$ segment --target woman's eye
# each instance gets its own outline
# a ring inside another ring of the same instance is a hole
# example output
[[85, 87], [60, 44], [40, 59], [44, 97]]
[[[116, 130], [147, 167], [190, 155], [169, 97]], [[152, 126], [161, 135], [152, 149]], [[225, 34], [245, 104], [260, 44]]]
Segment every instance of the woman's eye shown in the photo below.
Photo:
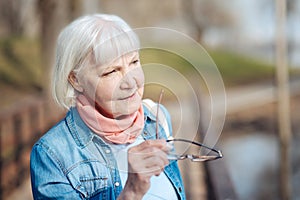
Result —
[[106, 72], [102, 75], [104, 76], [107, 76], [112, 74], [116, 72], [116, 70], [112, 70], [108, 72]]
[[133, 61], [132, 60], [132, 64], [136, 64], [140, 61], [138, 59]]

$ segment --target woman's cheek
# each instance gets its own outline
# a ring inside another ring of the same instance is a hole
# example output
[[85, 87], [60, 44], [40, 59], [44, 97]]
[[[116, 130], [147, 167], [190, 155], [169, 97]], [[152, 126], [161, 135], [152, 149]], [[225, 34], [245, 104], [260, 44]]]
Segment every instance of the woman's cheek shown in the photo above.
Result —
[[117, 87], [118, 83], [117, 85], [118, 80], [114, 79], [110, 79], [109, 81], [101, 81], [98, 83], [97, 90], [97, 96], [100, 96], [102, 100], [107, 101], [108, 101], [112, 100], [115, 92], [116, 92]]
[[136, 77], [138, 88], [144, 87], [145, 77], [144, 78], [144, 73], [141, 67], [140, 66], [137, 70], [136, 75]]
[[104, 85], [106, 84], [99, 82], [97, 86], [97, 96], [101, 97], [105, 99], [108, 99], [106, 98], [110, 97], [109, 90], [110, 92], [110, 88], [107, 88], [109, 87]]

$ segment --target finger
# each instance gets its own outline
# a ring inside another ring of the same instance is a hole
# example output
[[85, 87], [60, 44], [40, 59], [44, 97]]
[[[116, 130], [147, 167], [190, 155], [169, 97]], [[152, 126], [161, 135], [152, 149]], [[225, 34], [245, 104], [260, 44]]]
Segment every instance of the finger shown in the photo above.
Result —
[[159, 176], [164, 170], [164, 168], [154, 167], [147, 169], [147, 171], [146, 175], [149, 177], [155, 176]]
[[149, 140], [145, 141], [139, 145], [141, 145], [141, 147], [143, 147], [151, 146], [162, 149], [165, 148], [166, 144], [166, 141], [162, 139], [159, 139], [155, 140]]
[[136, 174], [142, 177], [150, 177], [154, 175], [156, 175], [156, 176], [160, 174], [160, 173], [164, 171], [164, 167], [163, 167], [156, 165], [152, 165], [151, 167], [147, 166], [149, 167], [142, 168], [135, 172], [135, 174]]
[[158, 169], [162, 169], [169, 164], [169, 160], [167, 158], [167, 154], [164, 152], [156, 148], [155, 150], [149, 150], [154, 148], [151, 148], [153, 147], [145, 149], [144, 148], [144, 152], [140, 152], [137, 154], [130, 154], [128, 158], [128, 163], [130, 167], [130, 171], [133, 172], [139, 173], [143, 173], [156, 170]]
[[[143, 162], [143, 169], [155, 171], [154, 170], [160, 169], [158, 170], [162, 170], [169, 164], [169, 160], [168, 160], [166, 155], [164, 156], [160, 155], [155, 155], [151, 157], [146, 158], [141, 162]], [[142, 170], [138, 170], [140, 171]]]
[[145, 160], [145, 159], [157, 157], [164, 161], [165, 164], [168, 164], [168, 158], [167, 160], [168, 153], [158, 148], [151, 146], [149, 146], [137, 152], [135, 151], [136, 152], [129, 151], [127, 156], [131, 158], [134, 157], [138, 159]]
[[154, 147], [159, 149], [167, 153], [172, 149], [165, 140], [161, 139], [157, 140], [149, 140], [145, 141], [142, 143], [134, 147], [131, 148], [134, 148], [134, 151], [142, 151], [142, 150], [147, 148], [150, 147]]
[[155, 169], [159, 168], [160, 169], [164, 169], [169, 163], [168, 159], [159, 157], [152, 157], [145, 160], [145, 167], [149, 168], [153, 168]]

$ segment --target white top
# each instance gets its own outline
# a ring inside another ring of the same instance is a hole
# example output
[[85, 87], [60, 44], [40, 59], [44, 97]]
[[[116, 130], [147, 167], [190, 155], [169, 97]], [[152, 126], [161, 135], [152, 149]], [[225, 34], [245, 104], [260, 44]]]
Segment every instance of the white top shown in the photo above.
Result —
[[[150, 188], [146, 194], [144, 195], [143, 200], [176, 200], [177, 198], [176, 192], [171, 183], [165, 174], [166, 173], [162, 173], [158, 176], [152, 176], [151, 179], [151, 184]], [[128, 169], [127, 152], [129, 148], [137, 145], [145, 141], [142, 137], [143, 136], [139, 136], [134, 143], [130, 144], [119, 145], [113, 144], [109, 144], [112, 150], [117, 161], [118, 166], [121, 180], [122, 181], [122, 185], [124, 186], [126, 182], [128, 174], [127, 175]]]

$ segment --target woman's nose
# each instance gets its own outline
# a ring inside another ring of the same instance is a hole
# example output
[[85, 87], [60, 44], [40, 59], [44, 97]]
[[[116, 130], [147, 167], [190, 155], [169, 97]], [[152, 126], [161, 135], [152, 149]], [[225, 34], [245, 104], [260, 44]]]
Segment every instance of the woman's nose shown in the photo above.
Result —
[[120, 89], [131, 89], [135, 87], [136, 87], [136, 79], [132, 70], [127, 72], [126, 72], [123, 77], [121, 81], [120, 87], [122, 88]]

